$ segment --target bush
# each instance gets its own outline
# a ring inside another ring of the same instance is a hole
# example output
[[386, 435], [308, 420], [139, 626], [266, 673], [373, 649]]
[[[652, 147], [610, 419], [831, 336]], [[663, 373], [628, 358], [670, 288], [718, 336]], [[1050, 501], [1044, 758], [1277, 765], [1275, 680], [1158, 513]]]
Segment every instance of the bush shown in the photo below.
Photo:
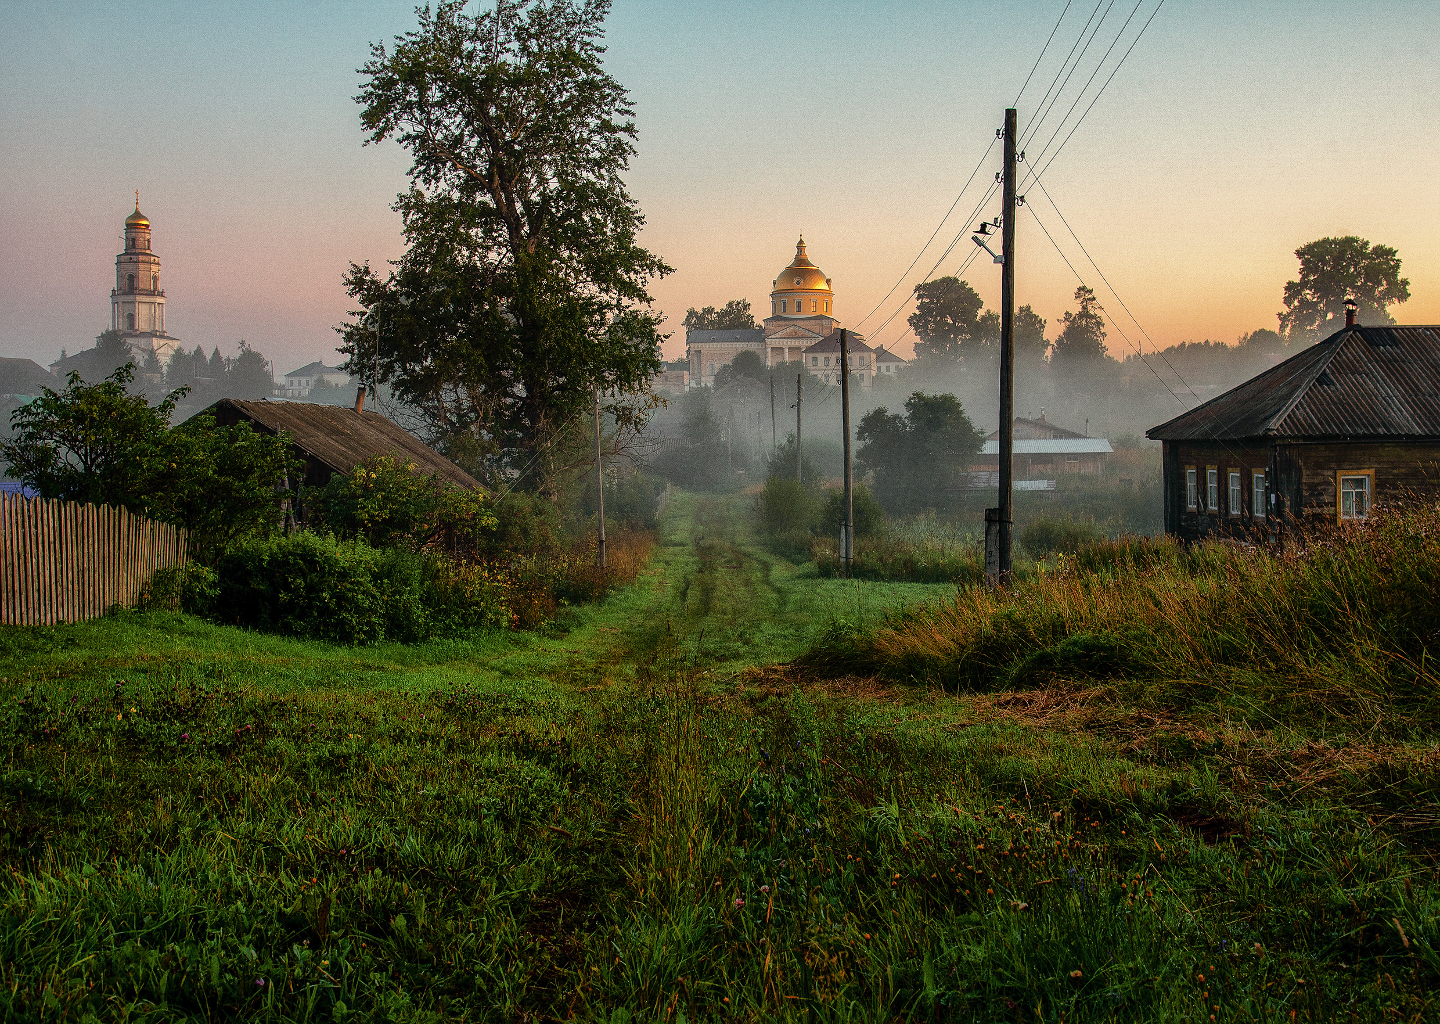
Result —
[[[853, 522], [856, 538], [879, 536], [883, 532], [885, 525], [885, 512], [864, 484], [858, 483], [853, 486], [852, 501]], [[839, 525], [844, 517], [844, 489], [832, 489], [827, 490], [824, 511], [821, 517], [820, 529], [822, 533], [838, 537]]]
[[340, 541], [308, 532], [243, 544], [220, 558], [217, 609], [223, 609], [222, 620], [250, 628], [347, 644], [365, 644], [387, 639], [410, 642], [478, 626], [503, 624], [509, 620], [503, 575], [479, 565], [467, 565], [440, 555], [426, 555], [397, 549], [379, 550], [357, 541]]
[[156, 571], [142, 589], [139, 605], [142, 610], [164, 609], [184, 611], [192, 614], [205, 615], [210, 612], [219, 593], [219, 577], [214, 570], [198, 562], [190, 561], [179, 565], [165, 567]]
[[821, 506], [819, 495], [811, 488], [791, 479], [771, 475], [767, 480], [759, 496], [759, 508], [762, 532], [773, 537], [803, 532], [807, 536], [816, 528]]
[[1073, 555], [1083, 547], [1099, 543], [1106, 539], [1104, 534], [1093, 522], [1044, 517], [1035, 520], [1022, 529], [1019, 538], [1021, 545], [1032, 558], [1043, 559], [1055, 553]]
[[402, 463], [392, 455], [380, 455], [363, 461], [348, 474], [334, 474], [324, 487], [304, 495], [315, 521], [344, 540], [362, 540], [373, 547], [404, 547], [414, 551], [429, 547], [444, 537], [469, 549], [479, 535], [495, 528], [496, 519], [482, 494], [446, 483], [435, 475], [425, 476], [417, 473], [415, 463]]

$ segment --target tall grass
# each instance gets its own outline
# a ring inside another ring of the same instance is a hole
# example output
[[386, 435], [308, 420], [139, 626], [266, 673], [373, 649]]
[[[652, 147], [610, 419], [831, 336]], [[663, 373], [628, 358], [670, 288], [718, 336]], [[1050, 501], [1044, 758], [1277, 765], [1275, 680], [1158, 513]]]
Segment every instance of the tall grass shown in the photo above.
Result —
[[1133, 688], [1148, 680], [1173, 681], [1172, 694], [1223, 693], [1239, 703], [1260, 690], [1281, 697], [1281, 705], [1309, 719], [1321, 714], [1344, 715], [1363, 722], [1376, 702], [1393, 702], [1428, 720], [1440, 713], [1440, 678], [1434, 660], [1440, 632], [1440, 508], [1380, 513], [1365, 524], [1337, 531], [1305, 548], [1279, 556], [1219, 543], [1184, 550], [1166, 541], [1117, 542], [1088, 548], [1058, 571], [1035, 574], [1002, 591], [971, 586], [947, 601], [929, 603], [861, 636], [833, 632], [806, 656], [811, 665], [980, 689], [1034, 685], [1050, 679], [1122, 678]]

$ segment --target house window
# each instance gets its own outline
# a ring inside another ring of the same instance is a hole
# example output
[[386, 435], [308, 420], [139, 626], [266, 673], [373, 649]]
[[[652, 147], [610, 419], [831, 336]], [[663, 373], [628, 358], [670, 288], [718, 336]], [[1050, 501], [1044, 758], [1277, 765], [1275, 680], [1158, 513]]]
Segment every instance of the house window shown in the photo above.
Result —
[[823, 362], [824, 366], [829, 367], [831, 362], [830, 356], [825, 356]]
[[1198, 495], [1197, 472], [1196, 467], [1186, 467], [1186, 510], [1193, 511], [1198, 511]]
[[715, 362], [708, 363], [709, 369], [709, 375], [713, 376], [715, 372]]
[[1243, 495], [1240, 471], [1229, 471], [1228, 476], [1228, 484], [1229, 496], [1228, 513], [1232, 516], [1241, 516], [1243, 509]]
[[1367, 517], [1372, 506], [1373, 496], [1373, 470], [1341, 471], [1337, 474], [1338, 510], [1339, 520], [1359, 520]]
[[1265, 505], [1266, 501], [1265, 470], [1252, 470], [1252, 504], [1251, 509], [1252, 517], [1262, 519], [1266, 517]]
[[1206, 480], [1207, 484], [1206, 499], [1206, 512], [1218, 515], [1219, 505], [1219, 472], [1217, 467], [1207, 467]]
[[819, 366], [819, 356], [812, 356], [812, 366]]

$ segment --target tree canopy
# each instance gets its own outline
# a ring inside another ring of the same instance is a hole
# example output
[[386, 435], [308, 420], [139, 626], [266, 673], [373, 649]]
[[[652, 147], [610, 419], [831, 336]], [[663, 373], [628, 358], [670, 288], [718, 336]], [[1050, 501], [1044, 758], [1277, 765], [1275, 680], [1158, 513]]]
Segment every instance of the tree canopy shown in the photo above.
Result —
[[891, 514], [944, 506], [946, 490], [958, 485], [983, 444], [983, 433], [971, 422], [957, 398], [950, 394], [928, 395], [915, 391], [905, 403], [905, 415], [891, 413], [884, 407], [875, 408], [861, 419], [856, 432], [857, 441], [856, 462], [872, 476], [876, 496]]
[[199, 417], [171, 430], [170, 418], [184, 391], [172, 392], [154, 407], [142, 395], [128, 393], [136, 368], [128, 363], [100, 383], [88, 385], [72, 372], [63, 391], [49, 390], [12, 413], [13, 435], [0, 443], [0, 454], [13, 476], [38, 490], [43, 497], [119, 507], [184, 527], [191, 532], [191, 553], [208, 560], [238, 538], [272, 531], [279, 526], [280, 506], [288, 495], [276, 486], [301, 467], [284, 438], [255, 433], [247, 423], [219, 428], [210, 417]]
[[1389, 306], [1407, 301], [1410, 296], [1408, 279], [1400, 278], [1401, 260], [1395, 248], [1371, 243], [1355, 235], [1336, 238], [1322, 238], [1300, 247], [1295, 253], [1300, 262], [1299, 279], [1285, 283], [1283, 297], [1285, 310], [1278, 315], [1281, 331], [1292, 343], [1317, 341], [1343, 326], [1344, 305], [1347, 298], [1354, 298], [1358, 304], [1357, 319], [1361, 324], [1387, 325], [1395, 322], [1388, 310]]
[[1106, 335], [1103, 318], [1094, 291], [1086, 285], [1080, 285], [1073, 294], [1078, 308], [1073, 312], [1066, 312], [1063, 317], [1061, 330], [1053, 345], [1051, 357], [1052, 368], [1063, 374], [1088, 374], [1106, 363], [1108, 357], [1104, 343]]
[[759, 326], [754, 318], [749, 300], [745, 299], [732, 299], [718, 310], [713, 306], [707, 306], [702, 309], [689, 308], [683, 321], [683, 327], [688, 330], [757, 329]]
[[385, 278], [366, 265], [351, 265], [344, 284], [361, 307], [342, 331], [348, 370], [390, 383], [396, 395], [422, 412], [435, 441], [466, 432], [497, 474], [528, 465], [545, 473], [544, 444], [589, 406], [594, 386], [616, 395], [642, 392], [659, 366], [660, 316], [650, 309], [649, 284], [671, 269], [637, 242], [644, 219], [623, 180], [637, 135], [626, 90], [602, 68], [602, 35], [609, 0], [499, 0], [496, 9], [469, 16], [459, 0], [419, 9], [419, 27], [387, 45], [373, 44], [358, 101], [368, 144], [393, 139], [411, 153], [410, 188], [397, 198], [407, 251]]
[[968, 283], [950, 275], [915, 285], [915, 310], [907, 320], [918, 340], [916, 346], [917, 354], [928, 354], [956, 358], [963, 358], [974, 354], [982, 344], [980, 314], [983, 307], [983, 300]]

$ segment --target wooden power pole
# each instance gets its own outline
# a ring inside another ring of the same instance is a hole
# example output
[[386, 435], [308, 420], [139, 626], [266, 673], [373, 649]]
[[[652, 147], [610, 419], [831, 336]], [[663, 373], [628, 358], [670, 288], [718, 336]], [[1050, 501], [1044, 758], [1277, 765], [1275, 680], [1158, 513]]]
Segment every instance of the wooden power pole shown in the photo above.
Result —
[[803, 372], [797, 374], [796, 433], [797, 482], [803, 483], [803, 463], [801, 443], [801, 419], [802, 385]]
[[601, 440], [599, 406], [599, 390], [597, 382], [594, 394], [594, 413], [596, 464], [597, 474], [599, 519], [598, 526], [598, 564], [601, 570], [606, 569], [606, 543], [603, 498], [603, 466], [601, 456]]
[[770, 381], [770, 399], [772, 418], [772, 455], [778, 448], [778, 435], [776, 417], [775, 384], [774, 378], [772, 373]]
[[843, 486], [844, 518], [839, 556], [847, 577], [849, 576], [853, 557], [853, 503], [850, 416], [850, 365], [848, 351], [848, 331], [841, 327], [840, 335], [841, 392], [842, 404], [843, 454], [844, 461]]
[[1014, 348], [1015, 257], [1017, 165], [1017, 110], [1010, 108], [1005, 111], [1002, 234], [1001, 346], [1000, 361], [999, 489], [999, 575], [1001, 583], [1008, 583], [1012, 575], [1013, 514], [1013, 456], [1014, 412], [1013, 408]]

